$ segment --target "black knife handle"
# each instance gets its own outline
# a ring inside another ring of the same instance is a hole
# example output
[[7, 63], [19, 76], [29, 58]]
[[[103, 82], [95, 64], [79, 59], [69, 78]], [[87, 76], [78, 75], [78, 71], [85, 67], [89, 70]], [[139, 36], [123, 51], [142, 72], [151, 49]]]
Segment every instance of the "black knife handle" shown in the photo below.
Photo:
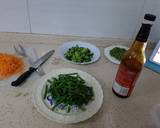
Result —
[[22, 83], [35, 71], [36, 71], [36, 69], [32, 67], [30, 67], [28, 71], [24, 72], [21, 76], [16, 79], [18, 80], [13, 81], [11, 84], [11, 85], [16, 87], [20, 85]]

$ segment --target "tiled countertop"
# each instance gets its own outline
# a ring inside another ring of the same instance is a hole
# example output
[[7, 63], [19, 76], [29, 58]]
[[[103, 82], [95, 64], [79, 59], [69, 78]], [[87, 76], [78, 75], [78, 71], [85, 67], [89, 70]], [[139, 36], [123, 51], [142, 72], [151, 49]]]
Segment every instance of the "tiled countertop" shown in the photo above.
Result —
[[102, 106], [99, 112], [90, 119], [80, 123], [67, 125], [63, 124], [59, 124], [51, 121], [42, 116], [35, 108], [32, 101], [32, 94], [37, 85], [34, 84], [36, 79], [31, 79], [26, 82], [23, 86], [15, 88], [9, 85], [3, 85], [0, 81], [0, 128], [151, 128], [150, 115], [150, 111], [152, 106], [156, 104], [160, 103], [160, 75], [148, 69], [144, 68], [142, 72], [131, 97], [126, 99], [122, 99], [117, 97], [113, 94], [111, 89], [112, 85], [118, 66], [110, 62], [104, 57], [103, 52], [103, 48], [111, 44], [115, 44], [119, 43], [123, 44], [127, 44], [127, 41], [121, 41], [123, 40], [116, 41], [111, 39], [107, 40], [103, 38], [86, 38], [61, 36], [43, 35], [22, 34], [14, 33], [0, 33], [0, 51], [5, 52], [14, 53], [13, 46], [14, 45], [21, 41], [23, 45], [30, 47], [34, 47], [37, 51], [39, 55], [42, 53], [51, 49], [56, 49], [61, 42], [72, 40], [84, 40], [93, 43], [99, 47], [102, 52], [102, 56], [99, 61], [93, 64], [87, 65], [76, 65], [68, 63], [61, 59], [58, 59], [58, 63], [53, 60], [60, 57], [56, 52], [52, 57], [43, 67], [46, 72], [59, 68], [69, 67], [79, 69], [87, 72], [96, 78], [100, 83], [102, 87], [104, 94], [104, 101]]

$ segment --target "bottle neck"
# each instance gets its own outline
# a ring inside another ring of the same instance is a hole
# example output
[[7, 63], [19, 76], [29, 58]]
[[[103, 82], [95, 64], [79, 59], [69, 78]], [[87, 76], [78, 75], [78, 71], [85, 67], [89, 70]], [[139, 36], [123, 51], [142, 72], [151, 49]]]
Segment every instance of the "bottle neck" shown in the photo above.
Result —
[[137, 35], [135, 40], [132, 45], [132, 48], [136, 50], [145, 51], [146, 46], [147, 44], [147, 40], [149, 36], [151, 29], [152, 25], [148, 23], [146, 24], [147, 23], [143, 23]]
[[136, 41], [143, 42], [141, 43], [147, 42], [147, 40], [149, 36], [151, 30], [151, 26], [153, 25], [149, 24], [145, 24], [143, 23], [136, 37]]
[[131, 48], [137, 51], [141, 51], [144, 52], [146, 48], [147, 44], [147, 42], [142, 42], [137, 40], [136, 39], [133, 43]]

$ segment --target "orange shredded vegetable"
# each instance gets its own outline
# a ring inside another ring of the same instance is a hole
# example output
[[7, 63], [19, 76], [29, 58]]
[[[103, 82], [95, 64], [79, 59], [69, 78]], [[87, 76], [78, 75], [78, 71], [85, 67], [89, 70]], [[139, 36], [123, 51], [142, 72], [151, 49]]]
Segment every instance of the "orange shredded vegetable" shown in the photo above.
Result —
[[4, 53], [0, 53], [0, 79], [5, 79], [12, 76], [16, 74], [18, 74], [22, 72], [24, 67], [24, 64], [21, 58], [16, 57], [16, 56]]

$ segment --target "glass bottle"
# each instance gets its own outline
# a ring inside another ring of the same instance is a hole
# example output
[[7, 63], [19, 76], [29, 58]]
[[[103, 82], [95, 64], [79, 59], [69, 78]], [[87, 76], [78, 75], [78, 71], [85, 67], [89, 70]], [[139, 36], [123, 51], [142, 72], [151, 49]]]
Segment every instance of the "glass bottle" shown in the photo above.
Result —
[[147, 43], [148, 36], [149, 36], [153, 21], [155, 21], [156, 18], [157, 17], [151, 14], [145, 14], [143, 23], [131, 47], [125, 52], [123, 56], [117, 72], [115, 80], [113, 83], [112, 87], [112, 91], [118, 96], [124, 98], [128, 97], [131, 95], [131, 91], [132, 92], [136, 82], [142, 70], [144, 64], [146, 60], [145, 54], [145, 50]]

